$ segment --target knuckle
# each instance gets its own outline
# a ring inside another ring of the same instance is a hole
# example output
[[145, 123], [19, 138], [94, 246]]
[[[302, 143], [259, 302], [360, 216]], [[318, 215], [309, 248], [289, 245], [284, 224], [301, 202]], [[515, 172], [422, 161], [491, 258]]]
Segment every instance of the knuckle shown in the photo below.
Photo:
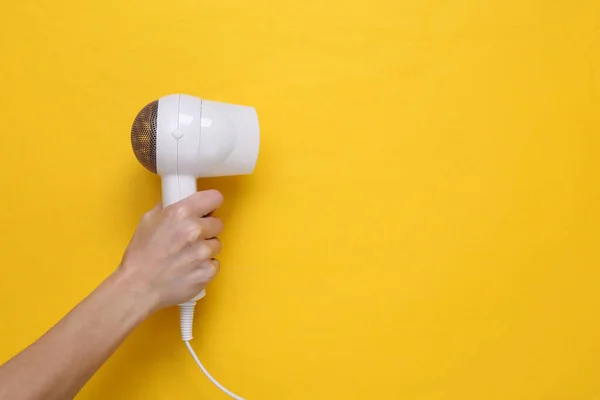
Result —
[[143, 213], [141, 220], [146, 222], [156, 218], [158, 215], [159, 217], [161, 210], [162, 212], [162, 207], [160, 203], [158, 203], [152, 208]]
[[219, 273], [220, 269], [220, 261], [217, 259], [212, 259], [211, 262], [212, 268], [213, 266], [214, 273], [215, 275]]
[[186, 206], [182, 204], [173, 204], [175, 205], [171, 205], [168, 209], [168, 216], [171, 218], [177, 219], [181, 219], [185, 218], [188, 214], [188, 211]]
[[186, 241], [191, 242], [196, 241], [199, 236], [201, 232], [201, 228], [198, 225], [191, 223], [187, 224], [185, 224], [185, 225], [182, 229], [182, 235]]
[[141, 221], [143, 222], [147, 222], [151, 220], [153, 216], [153, 212], [151, 211], [146, 211], [142, 216]]
[[200, 283], [204, 284], [208, 283], [216, 276], [219, 271], [219, 267], [212, 260], [204, 262], [200, 265], [199, 274], [198, 273]]
[[211, 249], [205, 243], [201, 243], [197, 248], [196, 253], [196, 257], [200, 260], [207, 260], [211, 255]]
[[220, 266], [218, 261], [216, 259], [212, 259], [206, 263], [207, 265], [207, 271], [211, 278], [213, 278], [218, 274], [220, 270]]
[[202, 233], [202, 237], [205, 239], [211, 239], [215, 237], [221, 233], [223, 228], [223, 225], [220, 219], [215, 217], [207, 217], [201, 219]]

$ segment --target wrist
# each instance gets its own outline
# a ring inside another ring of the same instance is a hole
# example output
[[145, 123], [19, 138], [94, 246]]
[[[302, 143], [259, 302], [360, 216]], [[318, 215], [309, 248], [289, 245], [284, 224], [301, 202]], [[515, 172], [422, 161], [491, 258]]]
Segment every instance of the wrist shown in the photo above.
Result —
[[132, 306], [134, 312], [138, 314], [140, 318], [144, 319], [148, 317], [158, 310], [159, 300], [150, 287], [134, 277], [125, 270], [119, 268], [108, 277], [107, 282], [113, 289], [116, 295], [122, 297], [124, 301]]

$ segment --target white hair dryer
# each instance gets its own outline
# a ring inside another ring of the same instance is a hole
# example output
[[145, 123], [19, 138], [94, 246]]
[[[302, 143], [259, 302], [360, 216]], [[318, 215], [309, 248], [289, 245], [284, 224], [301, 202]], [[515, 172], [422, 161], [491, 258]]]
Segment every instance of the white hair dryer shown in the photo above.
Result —
[[[201, 177], [211, 177], [249, 174], [253, 172], [257, 160], [259, 148], [259, 124], [255, 109], [251, 107], [206, 100], [184, 94], [171, 94], [145, 105], [134, 120], [131, 132], [131, 141], [134, 153], [139, 162], [148, 170], [161, 176], [162, 184], [162, 202], [164, 207], [179, 201], [197, 191], [197, 179]], [[195, 301], [206, 295], [203, 291], [191, 301]]]

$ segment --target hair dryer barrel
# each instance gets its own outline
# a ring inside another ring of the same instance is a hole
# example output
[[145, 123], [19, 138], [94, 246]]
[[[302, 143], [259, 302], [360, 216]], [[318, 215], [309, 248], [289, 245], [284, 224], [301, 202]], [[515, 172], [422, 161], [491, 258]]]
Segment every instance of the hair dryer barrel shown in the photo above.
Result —
[[[177, 175], [192, 176], [196, 178], [251, 174], [254, 170], [259, 151], [259, 123], [256, 111], [253, 107], [206, 100], [183, 94], [173, 94], [161, 98], [148, 104], [138, 114], [131, 129], [131, 141], [135, 156], [145, 168], [162, 176]], [[179, 181], [175, 180], [169, 184], [173, 186]]]
[[259, 151], [259, 123], [257, 113], [253, 107], [203, 100], [202, 105], [200, 139], [200, 154], [199, 177], [210, 177], [251, 174], [254, 170]]

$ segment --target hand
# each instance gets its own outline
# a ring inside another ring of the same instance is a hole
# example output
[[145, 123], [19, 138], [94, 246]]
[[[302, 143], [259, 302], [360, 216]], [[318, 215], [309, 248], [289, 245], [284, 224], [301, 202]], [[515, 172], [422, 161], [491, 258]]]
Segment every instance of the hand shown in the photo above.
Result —
[[195, 193], [184, 199], [163, 209], [158, 205], [144, 215], [132, 238], [117, 272], [152, 302], [155, 311], [166, 307], [183, 303], [191, 299], [201, 292], [219, 271], [220, 263], [215, 258], [221, 251], [221, 243], [216, 237], [223, 229], [221, 219], [210, 215], [213, 211], [220, 207], [223, 201], [222, 195], [217, 190], [208, 190]]

